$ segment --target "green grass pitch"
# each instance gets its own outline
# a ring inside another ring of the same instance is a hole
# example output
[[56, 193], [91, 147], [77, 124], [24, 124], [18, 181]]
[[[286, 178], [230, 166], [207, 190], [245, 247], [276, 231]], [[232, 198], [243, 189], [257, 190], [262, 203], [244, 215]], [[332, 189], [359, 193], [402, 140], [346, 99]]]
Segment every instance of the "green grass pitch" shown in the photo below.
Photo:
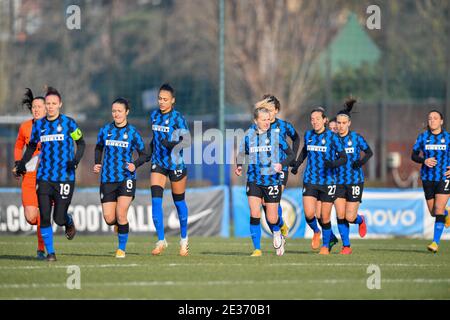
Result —
[[[321, 256], [310, 250], [310, 239], [288, 239], [285, 256], [276, 256], [269, 239], [262, 239], [263, 257], [249, 257], [252, 250], [251, 240], [246, 238], [212, 238], [190, 237], [190, 257], [178, 256], [178, 238], [168, 238], [169, 246], [162, 256], [154, 257], [150, 255], [155, 239], [151, 237], [135, 236], [131, 234], [127, 248], [127, 256], [124, 260], [113, 257], [117, 240], [115, 236], [86, 236], [78, 235], [71, 242], [60, 236], [55, 236], [55, 245], [58, 261], [53, 263], [34, 260], [36, 244], [34, 236], [1, 236], [0, 241], [0, 299], [290, 299], [450, 299], [450, 242], [442, 241], [438, 254], [432, 254], [425, 249], [429, 241], [411, 239], [353, 240], [353, 254], [349, 256], [339, 255], [340, 243], [329, 256]], [[66, 283], [71, 274], [66, 268], [71, 265], [79, 266], [81, 289], [68, 289]], [[380, 268], [380, 289], [369, 289], [366, 283], [375, 284], [368, 266], [373, 264]]]

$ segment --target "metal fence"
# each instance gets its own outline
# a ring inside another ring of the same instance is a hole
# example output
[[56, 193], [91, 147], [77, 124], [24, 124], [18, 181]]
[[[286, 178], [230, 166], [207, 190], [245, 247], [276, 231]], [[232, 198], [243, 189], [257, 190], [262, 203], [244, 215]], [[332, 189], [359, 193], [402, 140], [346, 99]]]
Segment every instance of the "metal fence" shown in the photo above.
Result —
[[[204, 121], [204, 128], [219, 127], [219, 34], [222, 27], [225, 35], [224, 61], [225, 79], [225, 128], [245, 128], [249, 126], [251, 105], [269, 91], [279, 97], [282, 105], [282, 116], [292, 121], [301, 134], [309, 128], [309, 109], [319, 105], [324, 106], [331, 117], [338, 111], [346, 97], [351, 95], [359, 99], [351, 127], [365, 136], [376, 153], [365, 169], [369, 184], [376, 186], [411, 186], [418, 182], [413, 173], [419, 168], [409, 160], [410, 149], [424, 124], [424, 116], [432, 107], [441, 110], [450, 122], [450, 15], [448, 2], [410, 0], [374, 1], [224, 0], [224, 25], [219, 24], [219, 0], [156, 0], [106, 1], [84, 0], [62, 1], [26, 0], [0, 0], [0, 186], [12, 186], [16, 183], [9, 173], [12, 165], [13, 146], [18, 127], [17, 115], [28, 116], [19, 104], [25, 87], [30, 87], [37, 93], [42, 93], [46, 84], [57, 87], [63, 95], [64, 111], [76, 118], [88, 138], [88, 148], [77, 175], [79, 185], [93, 185], [97, 182], [90, 172], [96, 134], [99, 127], [110, 119], [110, 103], [115, 97], [124, 96], [132, 101], [132, 121], [146, 137], [149, 131], [145, 120], [151, 109], [156, 107], [157, 88], [164, 82], [170, 82], [176, 89], [176, 105], [187, 117], [191, 126], [194, 120]], [[191, 183], [200, 185], [217, 184], [217, 179], [203, 179], [211, 167], [200, 165], [195, 167]], [[401, 158], [399, 168], [392, 168], [390, 160]], [[227, 167], [228, 183], [241, 183], [228, 176], [232, 167]]]

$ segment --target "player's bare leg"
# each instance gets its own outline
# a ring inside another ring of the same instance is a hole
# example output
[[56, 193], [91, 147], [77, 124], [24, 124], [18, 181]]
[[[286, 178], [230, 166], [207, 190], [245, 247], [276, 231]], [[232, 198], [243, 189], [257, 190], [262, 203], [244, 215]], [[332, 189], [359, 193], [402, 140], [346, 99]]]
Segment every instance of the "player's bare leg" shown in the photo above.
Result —
[[318, 202], [316, 198], [311, 196], [303, 196], [303, 203], [306, 220], [308, 224], [314, 232], [311, 244], [312, 249], [315, 250], [319, 249], [320, 245], [320, 234], [321, 234], [320, 230], [317, 225], [316, 213], [317, 207], [317, 202]]

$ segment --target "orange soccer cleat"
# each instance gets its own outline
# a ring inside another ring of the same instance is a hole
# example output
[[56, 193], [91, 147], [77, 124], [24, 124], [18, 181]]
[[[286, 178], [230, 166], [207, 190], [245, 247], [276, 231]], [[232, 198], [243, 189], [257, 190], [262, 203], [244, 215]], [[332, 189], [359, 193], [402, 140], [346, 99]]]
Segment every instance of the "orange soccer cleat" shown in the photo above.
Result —
[[319, 231], [316, 233], [314, 233], [311, 244], [312, 249], [315, 250], [319, 249], [320, 245], [320, 238], [321, 232]]
[[365, 217], [361, 215], [362, 221], [362, 222], [359, 226], [359, 234], [361, 238], [364, 238], [366, 236], [367, 232], [367, 226], [365, 221]]
[[342, 248], [340, 252], [340, 254], [347, 255], [353, 254], [352, 253], [352, 251], [351, 247], [347, 247], [346, 246], [342, 247]]

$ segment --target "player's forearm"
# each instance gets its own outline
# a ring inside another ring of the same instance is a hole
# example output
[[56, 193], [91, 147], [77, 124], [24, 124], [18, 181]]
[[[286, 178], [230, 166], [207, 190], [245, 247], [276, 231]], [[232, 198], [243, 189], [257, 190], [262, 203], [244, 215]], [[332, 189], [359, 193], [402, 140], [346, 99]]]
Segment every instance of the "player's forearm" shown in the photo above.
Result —
[[292, 138], [292, 149], [294, 156], [294, 160], [297, 155], [300, 145], [300, 137], [296, 131], [295, 130], [294, 136]]
[[373, 153], [370, 147], [369, 147], [365, 150], [364, 151], [364, 157], [360, 160], [362, 165], [364, 165], [373, 155]]
[[25, 152], [21, 160], [20, 161], [27, 163], [32, 157], [32, 156], [37, 148], [37, 143], [30, 142], [27, 147]]
[[95, 164], [101, 164], [102, 160], [102, 156], [104, 147], [103, 145], [97, 144], [95, 148]]
[[15, 161], [19, 161], [22, 157], [23, 153], [23, 150], [26, 144], [24, 139], [22, 135], [19, 134], [19, 136], [17, 138], [14, 149], [14, 159]]
[[164, 143], [166, 143], [168, 148], [170, 149], [174, 149], [176, 147], [181, 150], [190, 146], [190, 136], [189, 132], [185, 132], [180, 136], [178, 141], [170, 141], [172, 142], [167, 141]]
[[17, 146], [17, 142], [16, 145], [14, 149], [14, 160], [17, 161], [21, 160], [23, 153], [23, 146], [21, 147]]
[[77, 148], [74, 159], [74, 160], [77, 165], [80, 161], [84, 153], [86, 145], [84, 139], [81, 137], [80, 139], [76, 140]]
[[307, 150], [306, 146], [303, 146], [301, 153], [300, 152], [298, 159], [297, 157], [295, 166], [299, 166], [303, 163], [307, 156]]
[[236, 159], [237, 168], [238, 167], [242, 167], [245, 162], [245, 153], [244, 151], [240, 151], [237, 156]]
[[147, 158], [146, 162], [151, 161], [153, 150], [153, 142], [154, 138], [152, 135], [152, 138], [149, 144], [149, 146], [147, 154]]
[[413, 150], [411, 157], [412, 160], [417, 163], [422, 164], [423, 164], [425, 160], [423, 156], [422, 158], [420, 155], [420, 151]]
[[347, 156], [345, 152], [346, 151], [340, 151], [338, 155], [338, 159], [331, 161], [331, 166], [334, 168], [336, 168], [340, 166], [345, 164], [347, 161]]
[[148, 154], [144, 151], [146, 150], [141, 150], [139, 151], [138, 152], [139, 156], [133, 163], [137, 169], [139, 167], [149, 160]]
[[281, 162], [281, 164], [284, 168], [285, 167], [291, 164], [291, 162], [295, 159], [295, 155], [292, 149], [288, 147], [284, 152], [286, 153], [286, 159]]

